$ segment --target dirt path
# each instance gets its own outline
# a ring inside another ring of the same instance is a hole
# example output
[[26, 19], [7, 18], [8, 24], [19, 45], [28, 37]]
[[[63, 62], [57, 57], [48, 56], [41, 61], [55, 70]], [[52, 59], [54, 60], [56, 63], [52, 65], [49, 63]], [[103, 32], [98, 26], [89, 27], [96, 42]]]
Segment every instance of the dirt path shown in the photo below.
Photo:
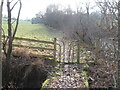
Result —
[[81, 67], [76, 64], [69, 65], [65, 64], [66, 65], [61, 66], [60, 70], [58, 70], [56, 71], [55, 69], [56, 72], [53, 71], [54, 74], [51, 75], [54, 75], [49, 77], [51, 78], [50, 81], [49, 80], [45, 86], [45, 88], [86, 88], [87, 86], [85, 84], [86, 79], [85, 81], [85, 75], [81, 72], [83, 68], [81, 68], [82, 66]]
[[[55, 67], [57, 69], [53, 70], [53, 71], [49, 77], [47, 78], [49, 79], [45, 85], [44, 88], [86, 88], [89, 86], [86, 83], [87, 78], [86, 77], [84, 70], [83, 72], [84, 66], [84, 64], [75, 64], [75, 62], [77, 63], [76, 53], [74, 52], [75, 54], [73, 59], [72, 56], [73, 50], [71, 50], [70, 54], [69, 52], [70, 48], [70, 44], [66, 43], [64, 44], [66, 45], [62, 46], [62, 44], [60, 45], [64, 48], [62, 48], [62, 52], [63, 51], [61, 55], [62, 55], [62, 59], [61, 61], [66, 63], [70, 63], [68, 64], [60, 64], [59, 66]], [[87, 59], [88, 59], [89, 56], [90, 58], [90, 53], [89, 53], [85, 50], [81, 48], [80, 55], [80, 59], [82, 60]], [[74, 50], [75, 52], [77, 48], [74, 48]], [[71, 48], [73, 48], [72, 46]], [[84, 59], [83, 58], [84, 56]], [[73, 64], [70, 64], [71, 63]]]

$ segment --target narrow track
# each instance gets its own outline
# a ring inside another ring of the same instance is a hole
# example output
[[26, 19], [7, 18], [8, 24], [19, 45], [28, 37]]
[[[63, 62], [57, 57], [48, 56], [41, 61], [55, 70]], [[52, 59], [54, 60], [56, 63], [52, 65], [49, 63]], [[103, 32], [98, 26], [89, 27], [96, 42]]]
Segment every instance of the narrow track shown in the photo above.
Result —
[[49, 78], [51, 78], [49, 82], [45, 85], [45, 88], [87, 88], [87, 86], [85, 84], [85, 77], [83, 73], [81, 72], [83, 68], [81, 68], [83, 67], [77, 64], [65, 64], [57, 71], [55, 71], [54, 75]]

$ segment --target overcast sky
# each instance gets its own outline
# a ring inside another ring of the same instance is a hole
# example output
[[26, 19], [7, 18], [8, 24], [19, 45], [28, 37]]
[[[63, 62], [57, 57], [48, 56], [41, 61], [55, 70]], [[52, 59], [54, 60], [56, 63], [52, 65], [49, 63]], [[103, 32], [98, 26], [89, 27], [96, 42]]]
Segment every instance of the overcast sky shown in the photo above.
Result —
[[[76, 6], [81, 2], [83, 3], [83, 1], [85, 2], [88, 1], [90, 2], [92, 6], [95, 5], [94, 2], [94, 0], [20, 0], [22, 1], [22, 9], [20, 17], [20, 19], [29, 19], [35, 16], [35, 14], [39, 12], [40, 11], [44, 12], [47, 6], [51, 4], [59, 4], [65, 7], [69, 5], [70, 5], [73, 10], [75, 10]], [[5, 15], [7, 15], [6, 11], [7, 11], [6, 7], [6, 3], [4, 3], [3, 17]], [[17, 13], [18, 9], [17, 11], [18, 8], [16, 7], [12, 13], [12, 17], [13, 15], [15, 17]]]

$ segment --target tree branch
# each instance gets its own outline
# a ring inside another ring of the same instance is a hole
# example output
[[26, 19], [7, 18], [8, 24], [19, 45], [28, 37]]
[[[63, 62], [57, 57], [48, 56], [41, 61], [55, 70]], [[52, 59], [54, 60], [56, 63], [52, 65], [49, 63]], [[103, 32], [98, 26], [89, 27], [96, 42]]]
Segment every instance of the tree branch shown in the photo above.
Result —
[[[12, 11], [18, 2], [20, 0], [16, 1], [16, 2], [10, 10], [11, 11]], [[11, 2], [10, 1], [10, 3], [11, 3]]]
[[11, 0], [10, 4], [11, 3], [14, 1], [12, 0]]
[[17, 18], [16, 24], [13, 34], [13, 40], [14, 38], [18, 27], [19, 21], [20, 13], [22, 6], [21, 0], [19, 0], [20, 6]]
[[16, 20], [15, 20], [10, 24], [14, 24]]

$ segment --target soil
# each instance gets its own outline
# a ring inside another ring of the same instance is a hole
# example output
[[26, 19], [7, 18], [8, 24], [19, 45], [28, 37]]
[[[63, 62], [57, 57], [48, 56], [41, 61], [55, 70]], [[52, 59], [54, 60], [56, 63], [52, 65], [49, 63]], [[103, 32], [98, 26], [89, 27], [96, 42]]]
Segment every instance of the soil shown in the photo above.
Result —
[[[47, 57], [37, 57], [35, 54], [35, 57], [32, 53], [32, 55], [26, 55], [25, 56], [24, 51], [22, 55], [20, 54], [12, 54], [12, 56], [10, 64], [10, 72], [9, 76], [10, 80], [8, 81], [10, 81], [8, 86], [6, 87], [9, 88], [39, 88], [39, 90], [42, 86], [42, 83], [46, 80], [48, 73], [51, 72], [52, 67], [53, 67], [58, 63], [54, 61], [54, 60], [46, 58]], [[3, 81], [2, 79], [3, 83], [3, 88], [5, 84], [5, 59], [3, 56], [3, 69], [2, 67], [3, 71]]]

